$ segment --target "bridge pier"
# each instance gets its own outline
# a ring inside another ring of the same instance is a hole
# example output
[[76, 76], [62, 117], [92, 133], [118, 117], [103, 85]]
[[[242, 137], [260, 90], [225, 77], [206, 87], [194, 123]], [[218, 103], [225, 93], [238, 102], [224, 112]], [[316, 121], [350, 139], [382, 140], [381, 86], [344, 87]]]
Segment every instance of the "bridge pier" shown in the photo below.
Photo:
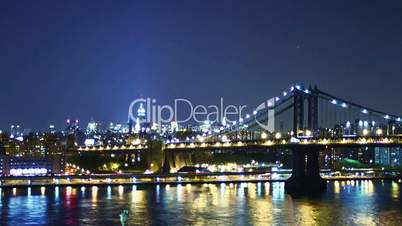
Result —
[[319, 171], [319, 164], [318, 160], [319, 152], [319, 147], [298, 147], [292, 149], [293, 157], [293, 164], [292, 175], [285, 183], [285, 190], [287, 193], [312, 194], [310, 195], [325, 191], [327, 184], [325, 180], [320, 176]]

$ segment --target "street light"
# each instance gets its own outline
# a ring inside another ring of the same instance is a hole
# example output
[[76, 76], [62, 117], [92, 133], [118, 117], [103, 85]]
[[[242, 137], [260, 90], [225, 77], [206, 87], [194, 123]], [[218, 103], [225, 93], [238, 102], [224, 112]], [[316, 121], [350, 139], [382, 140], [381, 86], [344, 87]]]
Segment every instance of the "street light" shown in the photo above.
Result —
[[262, 139], [267, 139], [267, 135], [268, 137], [267, 133], [263, 132], [262, 131], [261, 138]]
[[379, 128], [379, 129], [376, 130], [376, 135], [381, 136], [383, 134], [383, 130]]

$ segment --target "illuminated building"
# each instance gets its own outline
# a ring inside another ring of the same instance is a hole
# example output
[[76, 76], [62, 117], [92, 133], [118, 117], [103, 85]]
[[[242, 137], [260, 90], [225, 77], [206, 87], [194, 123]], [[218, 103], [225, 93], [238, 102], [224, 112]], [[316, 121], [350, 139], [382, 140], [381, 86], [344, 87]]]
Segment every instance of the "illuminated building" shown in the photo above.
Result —
[[79, 120], [73, 120], [67, 119], [66, 122], [66, 133], [71, 134], [75, 133], [79, 128]]
[[136, 122], [134, 128], [135, 133], [139, 133], [139, 132], [141, 128], [140, 119], [138, 118], [136, 118]]
[[49, 125], [49, 132], [53, 134], [56, 133], [56, 130], [54, 125]]
[[[142, 102], [140, 105], [138, 109], [137, 110], [137, 116], [135, 119], [134, 132], [137, 133], [144, 132], [149, 133], [151, 130], [151, 128], [153, 125], [154, 124], [148, 121], [147, 122], [146, 111], [144, 107]], [[156, 128], [155, 126], [154, 128]]]
[[141, 121], [139, 122], [144, 123], [146, 120], [146, 111], [144, 107], [143, 108], [143, 103], [140, 103], [140, 107], [137, 110], [137, 118]]
[[170, 124], [170, 132], [173, 133], [179, 131], [178, 123], [174, 121], [173, 120]]
[[386, 166], [399, 167], [402, 165], [402, 149], [400, 148], [379, 147], [378, 147], [376, 147], [375, 150], [375, 154], [374, 163]]
[[64, 161], [62, 157], [54, 155], [55, 156], [37, 157], [13, 157], [8, 155], [0, 155], [0, 165], [1, 175], [7, 176], [11, 175], [12, 176], [33, 176], [54, 174], [58, 174], [63, 173], [64, 169]]
[[97, 121], [96, 123], [92, 117], [87, 126], [87, 134], [94, 134], [98, 132], [99, 123], [98, 125]]

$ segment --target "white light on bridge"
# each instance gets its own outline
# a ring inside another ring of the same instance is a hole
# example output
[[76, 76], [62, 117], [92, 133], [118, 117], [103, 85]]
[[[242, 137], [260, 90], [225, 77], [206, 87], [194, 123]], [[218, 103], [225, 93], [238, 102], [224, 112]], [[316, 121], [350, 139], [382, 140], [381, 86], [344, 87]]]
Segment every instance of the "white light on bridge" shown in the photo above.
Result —
[[385, 115], [384, 118], [386, 119], [390, 119], [390, 116], [389, 115]]
[[342, 103], [341, 107], [342, 106], [344, 108], [348, 107], [347, 106], [347, 104], [346, 103]]
[[337, 102], [334, 98], [331, 102], [333, 104], [337, 104]]
[[401, 122], [401, 118], [399, 116], [396, 120], [396, 121]]
[[295, 85], [296, 89], [300, 90], [301, 88], [301, 86], [299, 85]]
[[300, 140], [294, 137], [291, 137], [290, 139], [290, 143], [300, 143]]
[[200, 142], [204, 142], [205, 138], [201, 136], [199, 136], [198, 139]]
[[363, 114], [367, 114], [369, 112], [365, 109], [363, 109], [362, 112]]
[[346, 124], [346, 128], [350, 128], [351, 126], [351, 125], [350, 121], [347, 121]]
[[376, 131], [376, 135], [381, 136], [383, 134], [383, 130], [381, 129], [377, 129]]
[[283, 91], [283, 96], [286, 96], [287, 94], [286, 90], [284, 93]]
[[364, 127], [368, 127], [368, 121], [364, 121], [363, 123]]
[[275, 97], [275, 101], [279, 101], [281, 99], [279, 97]]
[[261, 139], [267, 139], [268, 135], [266, 134], [268, 133], [262, 132], [261, 137]]
[[281, 132], [280, 134], [279, 132], [275, 134], [275, 138], [278, 139], [282, 138], [281, 137]]
[[226, 135], [223, 135], [221, 139], [223, 143], [224, 142], [229, 142], [229, 140]]
[[250, 115], [248, 113], [246, 116], [246, 119], [249, 119], [250, 117]]
[[256, 115], [257, 113], [257, 111], [255, 109], [253, 112], [253, 115]]
[[293, 91], [294, 90], [294, 86], [291, 86], [290, 89], [290, 91]]
[[367, 136], [369, 133], [370, 132], [366, 129], [363, 129], [362, 134], [363, 132], [363, 136]]
[[310, 92], [307, 88], [305, 91], [306, 94], [309, 94]]

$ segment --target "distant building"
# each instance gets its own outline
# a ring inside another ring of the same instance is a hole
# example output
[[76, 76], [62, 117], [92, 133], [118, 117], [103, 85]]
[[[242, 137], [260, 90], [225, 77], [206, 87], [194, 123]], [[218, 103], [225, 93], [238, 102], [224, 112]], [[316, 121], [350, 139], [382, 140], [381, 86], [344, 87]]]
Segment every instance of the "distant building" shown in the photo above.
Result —
[[53, 134], [57, 132], [56, 127], [55, 129], [55, 125], [49, 125], [49, 132]]
[[0, 174], [3, 176], [33, 176], [55, 174], [60, 174], [64, 172], [64, 159], [60, 156], [56, 155], [43, 157], [13, 157], [8, 155], [0, 155]]
[[172, 121], [170, 124], [170, 131], [171, 133], [175, 133], [175, 132], [179, 131], [179, 126], [177, 122], [176, 121]]
[[65, 132], [69, 134], [72, 134], [76, 132], [79, 128], [79, 120], [73, 120], [67, 119], [66, 122], [66, 127]]
[[99, 128], [99, 123], [97, 123], [92, 117], [87, 126], [86, 133], [88, 134], [92, 134], [92, 135], [97, 133]]
[[379, 147], [376, 147], [375, 150], [375, 163], [381, 165], [387, 166], [398, 167], [402, 166], [402, 149], [400, 148]]
[[[153, 125], [154, 124], [148, 121], [147, 120], [146, 113], [146, 109], [144, 108], [143, 103], [140, 103], [140, 105], [138, 109], [137, 108], [137, 113], [136, 117], [134, 121], [131, 120], [130, 123], [131, 123], [130, 126], [133, 127], [132, 130], [135, 133], [148, 133], [150, 132]], [[133, 124], [134, 122], [134, 126]]]
[[137, 110], [137, 117], [140, 121], [140, 123], [145, 123], [146, 121], [146, 111], [144, 107], [143, 108], [143, 103], [140, 103], [140, 105], [138, 109]]

